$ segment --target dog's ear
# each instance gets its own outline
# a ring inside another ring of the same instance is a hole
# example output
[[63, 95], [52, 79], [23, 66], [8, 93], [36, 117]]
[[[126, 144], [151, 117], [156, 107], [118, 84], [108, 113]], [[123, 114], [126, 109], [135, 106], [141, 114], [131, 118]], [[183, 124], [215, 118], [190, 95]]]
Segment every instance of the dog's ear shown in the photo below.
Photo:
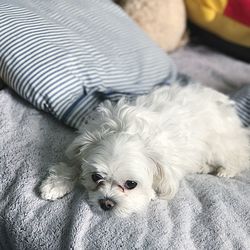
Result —
[[71, 144], [67, 149], [66, 151], [66, 155], [68, 158], [69, 159], [77, 159], [87, 153], [88, 150], [94, 145], [101, 140], [101, 134], [99, 133], [95, 134], [87, 132], [86, 132], [83, 134], [78, 136]]
[[173, 198], [176, 193], [178, 189], [179, 183], [179, 179], [177, 176], [171, 168], [172, 167], [163, 166], [163, 164], [156, 161], [155, 165], [155, 169], [153, 183], [153, 188], [158, 196], [160, 197], [158, 198], [169, 200]]

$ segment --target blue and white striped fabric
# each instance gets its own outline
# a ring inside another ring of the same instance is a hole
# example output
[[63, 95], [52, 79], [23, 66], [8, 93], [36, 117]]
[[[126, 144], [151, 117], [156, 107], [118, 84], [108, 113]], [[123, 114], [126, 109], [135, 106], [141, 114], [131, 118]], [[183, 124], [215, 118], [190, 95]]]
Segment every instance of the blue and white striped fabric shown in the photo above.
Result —
[[0, 0], [0, 77], [20, 95], [31, 103], [37, 108], [51, 113], [60, 120], [73, 127], [78, 128], [92, 110], [105, 98], [116, 98], [124, 94], [142, 94], [149, 91], [154, 85], [175, 80], [176, 72], [174, 65], [167, 55], [150, 40], [123, 11], [110, 0]]
[[239, 116], [244, 126], [248, 127], [249, 125], [250, 127], [250, 86], [248, 85], [246, 85], [232, 95], [231, 97], [235, 102], [236, 109]]

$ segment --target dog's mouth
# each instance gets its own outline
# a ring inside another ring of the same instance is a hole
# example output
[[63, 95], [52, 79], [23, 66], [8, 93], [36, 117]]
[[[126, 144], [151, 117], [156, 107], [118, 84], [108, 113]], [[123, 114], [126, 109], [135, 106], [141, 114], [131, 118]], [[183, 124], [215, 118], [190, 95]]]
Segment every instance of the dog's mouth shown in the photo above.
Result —
[[88, 202], [91, 208], [94, 212], [96, 212], [101, 213], [99, 212], [109, 213], [113, 212], [117, 209], [118, 205], [118, 202], [112, 198], [111, 197], [103, 196], [96, 197], [94, 194], [96, 193], [92, 191], [93, 192], [88, 193]]
[[98, 201], [100, 208], [104, 211], [109, 211], [113, 210], [116, 206], [116, 202], [113, 199], [109, 198], [105, 198], [103, 199], [99, 199]]
[[121, 217], [118, 215], [120, 214], [119, 211], [119, 206], [118, 208], [117, 203], [114, 207], [110, 208], [109, 207], [107, 208], [102, 208], [98, 201], [94, 202], [93, 201], [89, 202], [90, 209], [93, 210], [91, 211], [98, 215], [105, 216], [113, 216], [113, 215]]
[[[105, 201], [105, 204], [106, 205], [101, 205], [104, 201], [96, 200], [90, 200], [89, 203], [90, 207], [93, 212], [102, 216], [116, 216], [121, 218], [125, 218], [131, 215], [132, 214], [136, 213], [136, 211], [130, 211], [124, 207], [120, 206], [119, 207], [119, 203], [115, 202], [115, 204], [110, 204], [109, 201]], [[105, 199], [104, 197], [103, 199]]]

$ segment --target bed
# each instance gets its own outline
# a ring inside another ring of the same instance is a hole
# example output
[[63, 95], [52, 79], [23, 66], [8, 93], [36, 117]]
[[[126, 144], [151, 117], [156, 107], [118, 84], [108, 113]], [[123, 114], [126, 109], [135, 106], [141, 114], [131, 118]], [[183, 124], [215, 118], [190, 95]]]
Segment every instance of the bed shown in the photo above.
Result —
[[[38, 187], [48, 168], [51, 164], [64, 159], [64, 151], [75, 136], [75, 130], [55, 118], [50, 114], [36, 109], [29, 103], [14, 92], [11, 88], [6, 87], [0, 90], [0, 221], [0, 249], [7, 250], [14, 249], [23, 250], [92, 249], [186, 249], [190, 250], [195, 249], [250, 249], [250, 171], [246, 171], [232, 179], [219, 178], [212, 175], [203, 175], [195, 174], [187, 176], [182, 182], [179, 191], [173, 200], [168, 202], [160, 200], [152, 201], [147, 211], [143, 214], [135, 214], [128, 218], [120, 218], [100, 215], [93, 213], [86, 200], [86, 195], [83, 188], [79, 186], [76, 190], [63, 198], [53, 202], [42, 200], [39, 196]], [[231, 95], [236, 89], [249, 84], [250, 65], [241, 61], [234, 59], [201, 45], [190, 44], [170, 55], [180, 72], [188, 75], [205, 85], [210, 86]]]

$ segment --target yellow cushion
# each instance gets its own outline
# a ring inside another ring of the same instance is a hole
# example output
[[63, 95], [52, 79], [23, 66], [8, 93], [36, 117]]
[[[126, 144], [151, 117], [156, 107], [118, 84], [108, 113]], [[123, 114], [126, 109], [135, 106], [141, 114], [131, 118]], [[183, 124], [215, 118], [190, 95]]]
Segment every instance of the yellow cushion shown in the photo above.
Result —
[[220, 37], [229, 42], [235, 43], [242, 46], [250, 47], [250, 0], [185, 0], [187, 8], [188, 16], [191, 22], [215, 34]]

